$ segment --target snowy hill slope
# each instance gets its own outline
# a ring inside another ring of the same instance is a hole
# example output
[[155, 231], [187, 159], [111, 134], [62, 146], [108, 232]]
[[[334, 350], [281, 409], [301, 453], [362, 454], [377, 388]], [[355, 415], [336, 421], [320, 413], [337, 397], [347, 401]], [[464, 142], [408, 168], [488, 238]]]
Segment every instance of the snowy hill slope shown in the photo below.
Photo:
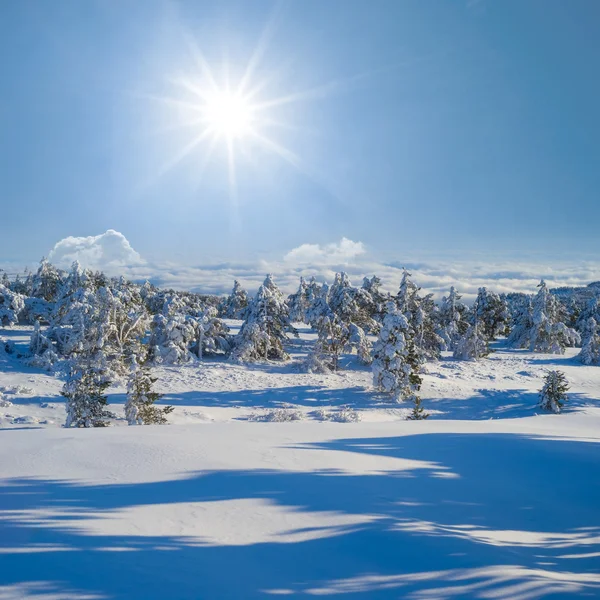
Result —
[[90, 430], [5, 430], [0, 437], [0, 515], [0, 598], [252, 598], [336, 595], [352, 598], [518, 598], [600, 596], [600, 444], [600, 416], [574, 414], [514, 420], [474, 422], [440, 421], [367, 424], [286, 423], [247, 424], [239, 423]]

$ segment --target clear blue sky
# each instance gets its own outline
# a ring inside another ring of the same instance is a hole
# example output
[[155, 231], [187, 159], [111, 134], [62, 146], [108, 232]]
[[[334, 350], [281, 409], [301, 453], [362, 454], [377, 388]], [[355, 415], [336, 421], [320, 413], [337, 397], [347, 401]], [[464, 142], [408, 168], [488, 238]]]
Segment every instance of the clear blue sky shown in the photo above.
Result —
[[[261, 0], [168, 2], [152, 0], [24, 0], [0, 3], [0, 195], [2, 199], [0, 260], [36, 261], [64, 236], [96, 235], [110, 228], [121, 231], [141, 255], [150, 259], [192, 263], [280, 256], [303, 243], [329, 243], [344, 237], [365, 243], [374, 254], [391, 260], [407, 253], [435, 256], [507, 252], [520, 257], [600, 252], [600, 3], [596, 0], [299, 0], [277, 3]], [[236, 81], [262, 39], [263, 51], [250, 79], [263, 84], [259, 96], [262, 101], [299, 93], [299, 101], [274, 107], [268, 117], [283, 124], [269, 126], [268, 135], [297, 156], [294, 164], [262, 146], [241, 140], [236, 145], [236, 199], [232, 201], [225, 144], [218, 143], [202, 171], [208, 142], [162, 173], [199, 131], [177, 126], [177, 110], [153, 98], [181, 96], [176, 77], [199, 78], [189, 40], [193, 39], [218, 79], [223, 82], [225, 64]]]

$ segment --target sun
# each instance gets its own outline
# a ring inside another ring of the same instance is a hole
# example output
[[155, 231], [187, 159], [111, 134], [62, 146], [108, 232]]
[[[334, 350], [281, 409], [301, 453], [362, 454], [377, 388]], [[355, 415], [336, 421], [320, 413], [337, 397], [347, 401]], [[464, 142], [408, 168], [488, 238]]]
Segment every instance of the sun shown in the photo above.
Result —
[[240, 94], [227, 91], [217, 90], [205, 98], [201, 108], [206, 124], [207, 129], [213, 134], [231, 139], [244, 137], [252, 134], [254, 122], [254, 112], [252, 104]]

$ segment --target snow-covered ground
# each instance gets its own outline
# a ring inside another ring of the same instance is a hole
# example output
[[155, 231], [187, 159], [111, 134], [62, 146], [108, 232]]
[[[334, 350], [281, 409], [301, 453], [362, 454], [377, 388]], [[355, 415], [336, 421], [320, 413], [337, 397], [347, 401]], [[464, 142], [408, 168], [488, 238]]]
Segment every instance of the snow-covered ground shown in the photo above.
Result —
[[[293, 360], [290, 364], [242, 366], [214, 359], [191, 365], [155, 369], [164, 403], [175, 406], [168, 426], [129, 427], [119, 418], [111, 429], [63, 430], [65, 414], [60, 379], [24, 366], [18, 358], [0, 354], [0, 599], [153, 598], [231, 599], [333, 595], [351, 598], [477, 598], [600, 597], [600, 368], [579, 365], [572, 350], [559, 357], [498, 348], [490, 357], [473, 364], [445, 358], [429, 365], [422, 391], [428, 421], [405, 421], [408, 410], [371, 391], [369, 370], [345, 356], [345, 371], [334, 375], [308, 375], [297, 368], [311, 338], [308, 332], [289, 344]], [[540, 414], [535, 402], [546, 369], [564, 370], [571, 385], [570, 402], [562, 415]], [[116, 385], [109, 394], [110, 408], [123, 417], [124, 388]], [[21, 349], [30, 336], [27, 327], [0, 331]], [[333, 422], [358, 416], [361, 422]], [[290, 418], [297, 422], [259, 422]]]

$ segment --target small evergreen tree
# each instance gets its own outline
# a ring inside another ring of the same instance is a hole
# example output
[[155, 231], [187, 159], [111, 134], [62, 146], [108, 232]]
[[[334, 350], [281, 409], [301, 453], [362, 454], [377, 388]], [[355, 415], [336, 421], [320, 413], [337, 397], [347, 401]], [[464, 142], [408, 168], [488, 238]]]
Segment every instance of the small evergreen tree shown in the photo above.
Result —
[[422, 420], [426, 419], [430, 416], [429, 413], [426, 413], [422, 406], [421, 398], [417, 394], [414, 397], [414, 404], [413, 409], [411, 413], [407, 418], [409, 420]]
[[61, 393], [66, 399], [66, 407], [67, 415], [65, 427], [104, 427], [110, 424], [109, 420], [115, 416], [106, 409], [108, 401], [104, 391], [110, 386], [110, 382], [103, 372], [93, 368], [90, 364], [74, 363], [70, 373]]
[[307, 311], [310, 305], [309, 292], [309, 288], [302, 276], [300, 279], [299, 287], [296, 293], [289, 296], [287, 302], [289, 317], [291, 322], [306, 323], [307, 316]]
[[467, 312], [467, 308], [461, 301], [461, 297], [452, 285], [449, 295], [442, 299], [439, 315], [439, 334], [444, 342], [444, 346], [446, 350], [454, 350], [458, 342], [464, 335], [468, 328], [468, 323], [465, 318]]
[[397, 401], [413, 399], [420, 388], [422, 380], [419, 374], [419, 362], [412, 337], [412, 332], [405, 317], [398, 309], [395, 302], [389, 302], [386, 307], [386, 313], [378, 339], [373, 348], [373, 360], [372, 367], [374, 387], [381, 392], [389, 394]]
[[508, 307], [505, 299], [497, 294], [483, 287], [478, 289], [478, 294], [474, 308], [474, 318], [479, 319], [482, 335], [489, 340], [494, 340], [497, 336], [507, 333], [507, 329], [510, 318]]
[[236, 279], [231, 293], [219, 308], [219, 314], [222, 318], [235, 319], [244, 319], [249, 302], [248, 295], [246, 291]]
[[482, 334], [477, 321], [472, 325], [470, 325], [466, 333], [458, 342], [453, 355], [455, 359], [462, 360], [477, 360], [489, 354], [489, 347], [486, 339]]
[[582, 364], [587, 365], [596, 365], [600, 364], [600, 329], [597, 322], [593, 317], [589, 317], [584, 327], [582, 335], [582, 348], [580, 353], [578, 356]]
[[286, 332], [290, 331], [298, 335], [291, 325], [287, 307], [283, 295], [274, 282], [271, 275], [267, 275], [266, 279], [259, 289], [248, 309], [245, 320], [234, 342], [233, 359], [242, 362], [251, 362], [265, 360], [286, 360], [290, 358], [282, 346], [287, 337]]
[[548, 372], [544, 380], [544, 384], [540, 392], [540, 399], [539, 404], [542, 409], [546, 410], [550, 410], [556, 413], [560, 412], [564, 404], [568, 399], [567, 392], [569, 388], [568, 383], [566, 379], [565, 374], [557, 370], [553, 370]]
[[127, 400], [125, 406], [125, 414], [129, 425], [141, 425], [164, 424], [168, 422], [166, 416], [174, 410], [172, 406], [158, 407], [154, 405], [162, 396], [153, 390], [153, 386], [157, 379], [151, 376], [149, 368], [146, 363], [139, 364], [133, 359], [127, 385]]

